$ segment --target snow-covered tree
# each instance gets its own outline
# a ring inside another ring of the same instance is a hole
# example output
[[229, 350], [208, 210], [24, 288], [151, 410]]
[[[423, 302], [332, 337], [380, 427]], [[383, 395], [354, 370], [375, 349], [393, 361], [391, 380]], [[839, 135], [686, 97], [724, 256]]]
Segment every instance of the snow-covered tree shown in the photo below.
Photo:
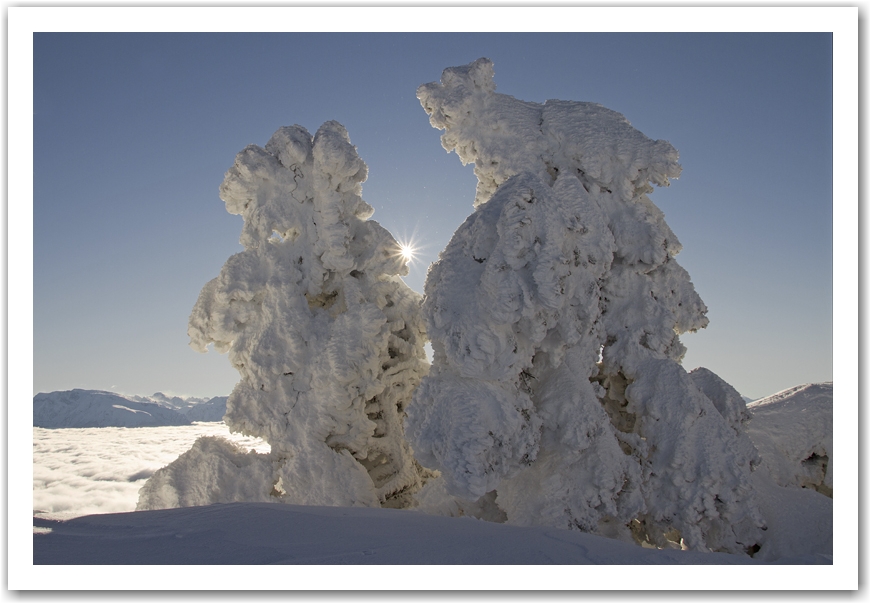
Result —
[[423, 309], [435, 356], [431, 371], [416, 391], [405, 429], [417, 456], [426, 466], [441, 469], [449, 492], [463, 500], [493, 500], [511, 523], [571, 527], [656, 545], [735, 552], [753, 551], [763, 523], [754, 500], [749, 475], [758, 453], [740, 435], [740, 412], [729, 398], [708, 393], [679, 365], [685, 351], [678, 334], [705, 327], [706, 309], [685, 270], [675, 260], [681, 245], [647, 194], [680, 174], [677, 151], [667, 142], [650, 140], [619, 114], [594, 103], [551, 101], [538, 105], [495, 92], [492, 62], [482, 58], [469, 65], [445, 69], [440, 82], [420, 86], [417, 94], [434, 127], [443, 130], [442, 145], [473, 166], [478, 182], [474, 212], [457, 231], [427, 277]]
[[402, 507], [412, 504], [411, 496], [428, 474], [416, 462], [403, 436], [403, 418], [414, 389], [428, 370], [424, 349], [425, 333], [420, 311], [420, 297], [399, 278], [409, 271], [394, 237], [376, 222], [368, 219], [374, 211], [360, 196], [367, 169], [341, 124], [327, 121], [313, 137], [301, 126], [280, 128], [263, 148], [251, 145], [238, 154], [219, 191], [229, 213], [243, 216], [242, 251], [228, 259], [219, 276], [205, 285], [188, 322], [192, 348], [205, 352], [209, 343], [228, 356], [242, 378], [228, 399], [225, 420], [232, 431], [264, 438], [271, 446], [271, 455], [241, 452], [227, 442], [203, 441], [150, 479], [140, 493], [139, 509], [194, 505], [233, 500], [271, 500], [297, 504]]

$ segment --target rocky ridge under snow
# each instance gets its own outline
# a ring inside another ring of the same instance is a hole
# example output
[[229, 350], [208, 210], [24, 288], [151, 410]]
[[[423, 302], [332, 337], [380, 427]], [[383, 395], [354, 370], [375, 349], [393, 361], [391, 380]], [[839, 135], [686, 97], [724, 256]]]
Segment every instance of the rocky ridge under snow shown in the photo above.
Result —
[[149, 396], [124, 396], [110, 392], [95, 390], [75, 389], [36, 394], [33, 400], [33, 426], [52, 429], [61, 428], [118, 427], [146, 427], [181, 425], [188, 425], [195, 421], [212, 422], [222, 421], [226, 410], [226, 397], [205, 398], [169, 396], [159, 392]]

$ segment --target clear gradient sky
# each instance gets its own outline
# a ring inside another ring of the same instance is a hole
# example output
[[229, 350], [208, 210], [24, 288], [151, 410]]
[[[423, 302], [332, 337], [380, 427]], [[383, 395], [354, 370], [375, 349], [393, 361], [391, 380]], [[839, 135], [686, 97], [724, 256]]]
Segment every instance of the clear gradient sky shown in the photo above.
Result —
[[680, 152], [683, 176], [651, 195], [685, 248], [679, 257], [709, 309], [710, 326], [699, 334], [685, 335], [687, 369], [706, 366], [753, 399], [799, 384], [832, 379], [832, 227], [832, 34], [66, 34], [42, 33], [33, 35], [34, 186], [33, 203], [33, 393], [82, 387], [146, 395], [157, 391], [200, 396], [228, 395], [238, 378], [225, 355], [196, 353], [187, 346], [187, 319], [201, 288], [239, 247], [241, 217], [228, 215], [217, 190], [236, 153], [250, 143], [264, 145], [277, 128], [297, 123], [314, 133], [325, 120], [342, 122], [370, 171], [362, 197], [376, 209], [373, 217], [399, 238], [413, 237], [423, 249], [405, 282], [421, 293], [427, 267], [472, 210], [476, 178], [455, 154], [447, 154], [414, 94], [418, 85], [440, 79], [441, 70], [486, 56], [494, 61], [497, 91], [536, 103], [551, 99], [594, 101], [620, 112], [650, 138], [669, 140]]

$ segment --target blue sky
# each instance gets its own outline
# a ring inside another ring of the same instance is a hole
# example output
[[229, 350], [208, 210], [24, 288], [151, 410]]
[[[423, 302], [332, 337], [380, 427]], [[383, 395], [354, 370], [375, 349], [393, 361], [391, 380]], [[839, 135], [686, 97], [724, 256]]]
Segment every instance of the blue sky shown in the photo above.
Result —
[[832, 34], [48, 34], [33, 36], [33, 392], [89, 387], [142, 395], [161, 391], [200, 396], [227, 395], [239, 378], [224, 355], [196, 353], [187, 346], [186, 321], [200, 289], [239, 248], [240, 217], [227, 214], [217, 190], [236, 153], [249, 143], [263, 145], [278, 127], [299, 123], [313, 132], [331, 118], [344, 124], [370, 172], [362, 195], [376, 210], [373, 217], [401, 239], [414, 233], [423, 249], [406, 282], [421, 292], [427, 268], [471, 210], [476, 181], [471, 167], [446, 152], [414, 94], [418, 85], [439, 79], [442, 69], [487, 56], [495, 62], [497, 91], [539, 103], [551, 98], [597, 102], [620, 112], [651, 139], [667, 139], [680, 151], [683, 176], [651, 196], [685, 247], [679, 258], [709, 308], [710, 326], [702, 333], [684, 336], [687, 369], [705, 365], [753, 399], [805, 382], [833, 379]]

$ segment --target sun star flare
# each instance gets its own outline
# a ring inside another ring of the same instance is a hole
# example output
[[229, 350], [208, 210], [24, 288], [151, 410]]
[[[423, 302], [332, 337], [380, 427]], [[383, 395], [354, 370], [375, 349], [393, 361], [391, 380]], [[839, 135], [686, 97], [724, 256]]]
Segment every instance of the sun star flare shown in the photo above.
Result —
[[399, 243], [399, 254], [406, 263], [413, 261], [415, 258], [416, 252], [416, 248], [409, 243]]

